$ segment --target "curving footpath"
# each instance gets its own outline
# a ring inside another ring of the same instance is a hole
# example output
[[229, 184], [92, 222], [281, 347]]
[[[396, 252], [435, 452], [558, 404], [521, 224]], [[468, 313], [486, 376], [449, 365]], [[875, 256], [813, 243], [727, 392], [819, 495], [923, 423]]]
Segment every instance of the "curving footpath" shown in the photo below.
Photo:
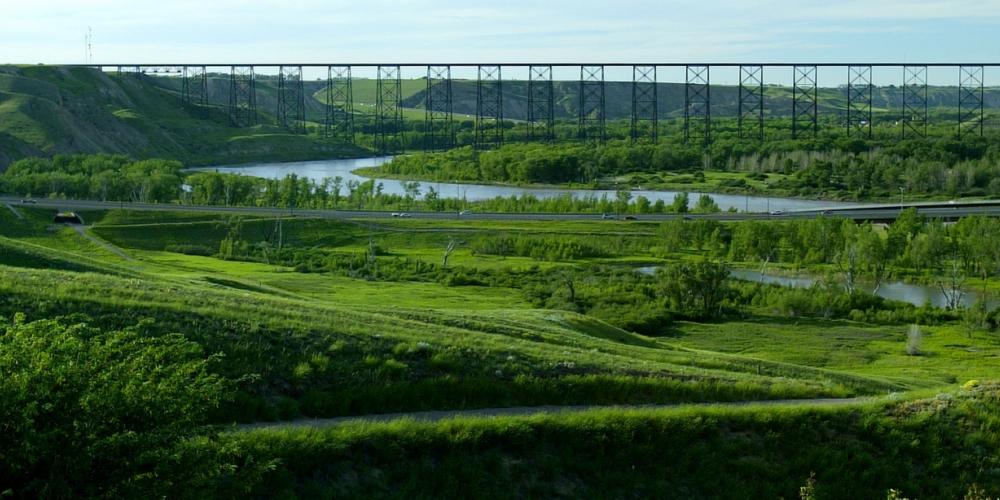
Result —
[[846, 398], [792, 399], [772, 400], [758, 400], [727, 402], [623, 405], [575, 405], [561, 406], [557, 405], [437, 411], [425, 411], [325, 418], [306, 418], [287, 421], [269, 422], [258, 422], [236, 426], [236, 430], [250, 430], [284, 428], [319, 428], [356, 423], [385, 423], [400, 420], [409, 420], [423, 422], [435, 422], [457, 418], [492, 418], [499, 417], [567, 414], [598, 410], [646, 410], [692, 408], [739, 407], [759, 406], [772, 407], [805, 406], [846, 406], [859, 405], [887, 400], [886, 398], [864, 397]]

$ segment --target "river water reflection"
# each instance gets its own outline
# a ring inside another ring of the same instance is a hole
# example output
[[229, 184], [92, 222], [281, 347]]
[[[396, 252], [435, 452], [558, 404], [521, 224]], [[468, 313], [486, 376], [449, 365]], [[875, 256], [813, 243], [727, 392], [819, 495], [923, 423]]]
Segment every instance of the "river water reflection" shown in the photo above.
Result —
[[[373, 157], [368, 158], [272, 163], [262, 163], [234, 166], [200, 167], [191, 170], [227, 172], [265, 178], [278, 179], [293, 174], [320, 182], [323, 178], [340, 176], [346, 186], [348, 180], [365, 181], [369, 179], [352, 173], [357, 168], [377, 166], [389, 161], [392, 157]], [[476, 201], [501, 197], [532, 195], [540, 199], [557, 197], [569, 194], [575, 197], [589, 196], [615, 198], [614, 190], [596, 190], [553, 188], [538, 188], [476, 184], [461, 184], [442, 182], [421, 182], [421, 195], [426, 194], [430, 186], [443, 197], [453, 198], [464, 198], [470, 201]], [[828, 208], [858, 204], [813, 200], [709, 193], [722, 210], [727, 210], [731, 207], [741, 211], [762, 212]], [[679, 192], [631, 189], [633, 199], [641, 195], [654, 203], [660, 199], [669, 205]], [[401, 181], [376, 178], [376, 182], [383, 183], [383, 193], [405, 194]], [[690, 203], [694, 204], [701, 193], [690, 192]], [[341, 187], [342, 194], [346, 194], [346, 187]]]

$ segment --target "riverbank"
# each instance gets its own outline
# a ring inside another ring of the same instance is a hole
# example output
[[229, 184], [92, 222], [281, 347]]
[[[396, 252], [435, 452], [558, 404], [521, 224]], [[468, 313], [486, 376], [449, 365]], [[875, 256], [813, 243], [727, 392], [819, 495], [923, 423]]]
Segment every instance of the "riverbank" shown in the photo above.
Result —
[[[900, 197], [880, 196], [858, 197], [842, 191], [803, 194], [798, 190], [776, 187], [769, 184], [791, 177], [785, 174], [771, 173], [764, 174], [723, 171], [633, 173], [602, 179], [589, 183], [578, 183], [572, 182], [556, 184], [538, 183], [511, 183], [458, 179], [434, 179], [421, 176], [385, 172], [380, 166], [356, 168], [352, 173], [360, 177], [419, 182], [426, 184], [440, 183], [544, 190], [563, 189], [571, 190], [614, 191], [625, 189], [632, 191], [656, 191], [735, 196], [748, 196], [752, 198], [779, 198], [837, 203], [866, 204], [900, 202]], [[907, 194], [903, 198], [904, 203], [940, 201], [948, 201], [953, 199], [947, 196], [926, 194]], [[984, 199], [980, 197], [963, 197], [955, 200], [971, 201]]]
[[[417, 199], [426, 198], [433, 188], [434, 196], [440, 199], [449, 198], [473, 202], [515, 197], [532, 197], [542, 200], [551, 200], [569, 196], [575, 199], [592, 198], [598, 200], [603, 198], [613, 203], [618, 191], [587, 188], [535, 187], [454, 182], [419, 181], [420, 185], [416, 191], [408, 191], [403, 180], [384, 177], [369, 177], [374, 168], [388, 161], [393, 157], [368, 157], [362, 158], [315, 161], [258, 163], [240, 166], [196, 167], [193, 171], [217, 171], [221, 173], [233, 173], [271, 179], [282, 179], [291, 174], [321, 183], [326, 179], [341, 178], [341, 195], [349, 194], [346, 190], [351, 181], [360, 183], [374, 180], [377, 185], [381, 185], [380, 193], [392, 195], [413, 196]], [[734, 195], [714, 192], [672, 191], [659, 191], [634, 188], [631, 192], [633, 203], [641, 196], [653, 205], [660, 201], [669, 206], [677, 195], [683, 192], [690, 192], [689, 206], [693, 208], [700, 194], [709, 194], [722, 211], [730, 210], [760, 212], [834, 208], [848, 205], [843, 202], [759, 196]], [[614, 211], [613, 206], [604, 211]]]

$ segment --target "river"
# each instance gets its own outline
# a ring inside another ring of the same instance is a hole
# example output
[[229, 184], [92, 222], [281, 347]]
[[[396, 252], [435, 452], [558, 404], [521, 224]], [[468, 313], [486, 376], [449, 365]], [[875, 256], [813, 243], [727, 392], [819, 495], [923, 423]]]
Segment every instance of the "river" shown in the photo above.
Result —
[[[882, 283], [876, 295], [887, 299], [905, 302], [918, 306], [922, 306], [927, 303], [937, 307], [944, 307], [948, 306], [946, 297], [937, 287], [896, 281], [891, 281]], [[764, 273], [759, 271], [744, 269], [732, 269], [729, 276], [734, 279], [801, 288], [807, 288], [813, 285], [816, 279], [806, 276], [797, 276], [793, 277]], [[961, 301], [962, 306], [973, 306], [980, 297], [976, 292], [966, 292]], [[644, 274], [654, 274], [658, 267], [641, 267], [636, 270]], [[998, 305], [993, 301], [988, 301], [988, 307], [992, 308]]]
[[[192, 170], [234, 173], [265, 178], [279, 179], [294, 174], [320, 182], [323, 178], [341, 176], [345, 185], [349, 180], [364, 181], [369, 179], [352, 173], [355, 169], [377, 166], [389, 161], [392, 157], [371, 157], [373, 158], [341, 159], [297, 162], [261, 163], [234, 166], [200, 167]], [[421, 194], [426, 194], [428, 187], [433, 186], [440, 196], [464, 198], [470, 201], [476, 201], [501, 197], [532, 195], [540, 199], [558, 197], [568, 193], [576, 197], [590, 196], [615, 198], [615, 190], [598, 190], [502, 186], [478, 184], [461, 184], [442, 182], [421, 182]], [[828, 208], [858, 204], [813, 200], [709, 193], [723, 211], [733, 208], [742, 211], [761, 212]], [[669, 205], [679, 192], [632, 189], [633, 199], [641, 195], [654, 203], [660, 199]], [[401, 194], [405, 193], [399, 180], [376, 178], [376, 182], [383, 183], [383, 193]], [[690, 192], [690, 204], [695, 204], [700, 193]], [[341, 187], [342, 194], [346, 194], [346, 187]]]

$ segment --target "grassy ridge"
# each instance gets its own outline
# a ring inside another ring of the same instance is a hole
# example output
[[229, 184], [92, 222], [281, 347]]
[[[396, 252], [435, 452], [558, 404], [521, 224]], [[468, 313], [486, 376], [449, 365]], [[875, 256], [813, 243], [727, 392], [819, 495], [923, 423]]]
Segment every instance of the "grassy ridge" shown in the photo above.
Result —
[[[306, 136], [291, 134], [274, 126], [264, 125], [248, 129], [231, 128], [222, 110], [213, 109], [209, 114], [194, 113], [182, 106], [178, 95], [146, 79], [122, 78], [85, 68], [33, 67], [0, 67], [0, 168], [21, 157], [86, 152], [122, 153], [138, 158], [165, 157], [179, 159], [192, 164], [215, 163], [234, 163], [270, 160], [299, 160], [364, 155], [363, 151], [353, 145]], [[265, 114], [262, 123], [274, 123]]]
[[402, 309], [341, 307], [205, 285], [4, 267], [0, 269], [0, 310], [5, 316], [21, 310], [33, 319], [85, 312], [100, 326], [116, 328], [147, 317], [156, 321], [144, 327], [157, 334], [180, 331], [212, 352], [223, 352], [229, 361], [227, 375], [259, 374], [259, 381], [248, 385], [240, 418], [292, 417], [300, 413], [315, 416], [386, 411], [550, 403], [736, 400], [845, 395], [882, 392], [894, 386], [880, 381], [821, 370], [659, 346], [635, 346], [635, 337], [619, 331], [609, 336], [610, 328], [572, 313], [486, 313], [470, 317], [460, 312], [441, 310], [431, 313]]
[[[904, 349], [907, 325], [867, 325], [855, 322], [802, 318], [787, 319], [765, 316], [718, 323], [678, 323], [665, 332], [668, 336], [655, 341], [662, 345], [709, 352], [715, 355], [720, 352], [883, 379], [908, 388], [932, 387], [985, 377], [995, 368], [994, 356], [1000, 352], [1000, 342], [991, 334], [956, 325], [925, 326], [925, 356], [907, 356]], [[319, 298], [355, 304], [363, 308], [384, 309], [384, 303], [404, 308], [422, 308], [429, 304], [438, 304], [433, 309], [462, 307], [469, 310], [460, 321], [498, 325], [519, 314], [513, 309], [530, 307], [517, 299], [515, 291], [500, 288], [439, 286], [435, 283], [372, 282], [344, 279], [342, 290], [340, 278], [286, 272], [277, 277], [265, 267], [249, 263], [218, 263], [217, 259], [149, 253], [149, 258], [171, 255], [170, 261], [196, 269], [233, 274], [258, 282]], [[403, 256], [432, 263], [440, 262], [440, 253], [448, 238], [457, 237], [473, 242], [481, 231], [459, 222], [389, 221], [370, 228], [343, 222], [303, 219], [284, 221], [284, 231], [289, 245], [317, 246], [331, 252], [363, 252], [371, 236], [394, 257]], [[636, 256], [584, 259], [580, 262], [598, 261], [623, 265], [662, 261], [659, 254], [648, 252], [662, 243], [641, 222], [624, 235], [614, 226], [582, 223], [567, 224], [493, 222], [481, 232], [505, 231], [508, 235], [542, 234], [593, 241], [614, 240], [625, 254]], [[95, 228], [98, 233], [122, 246], [154, 248], [166, 241], [205, 241], [214, 246], [225, 234], [224, 230], [205, 221], [188, 224], [149, 226], [112, 225]], [[570, 262], [543, 262], [525, 257], [500, 257], [477, 254], [466, 246], [452, 257], [454, 264], [482, 269], [508, 269], [555, 268], [574, 265]], [[249, 238], [272, 227], [272, 220], [247, 221], [242, 227]], [[628, 334], [617, 342], [640, 346], [651, 339]], [[420, 316], [427, 322], [455, 321], [431, 311]], [[326, 295], [318, 291], [325, 286], [338, 291]], [[688, 258], [687, 253], [679, 253], [670, 258]], [[541, 336], [544, 330], [522, 333]], [[611, 329], [616, 336], [623, 330]]]
[[[465, 497], [490, 498], [530, 497], [567, 498], [683, 497], [688, 498], [798, 498], [799, 490], [814, 473], [816, 498], [882, 498], [892, 488], [911, 498], [961, 498], [974, 484], [989, 493], [1000, 489], [997, 386], [977, 387], [928, 399], [887, 404], [875, 403], [853, 408], [696, 408], [669, 410], [605, 410], [573, 415], [454, 420], [436, 424], [401, 422], [390, 424], [347, 425], [325, 429], [286, 429], [237, 432], [223, 436], [219, 442], [203, 441], [190, 443], [200, 456], [253, 456], [245, 470], [252, 470], [254, 464], [276, 460], [274, 468], [263, 474], [253, 491], [264, 496], [363, 498]], [[216, 491], [240, 476], [236, 473], [220, 478], [202, 477], [208, 490]]]
[[[229, 397], [206, 420], [225, 423], [407, 411], [542, 405], [715, 402], [913, 393], [851, 407], [750, 406], [651, 410], [610, 409], [570, 415], [454, 420], [436, 423], [351, 424], [323, 429], [199, 430], [146, 461], [141, 475], [120, 483], [147, 496], [198, 497], [485, 497], [795, 497], [812, 472], [819, 498], [877, 498], [893, 487], [919, 498], [958, 498], [974, 483], [993, 493], [1000, 487], [999, 387], [965, 380], [995, 375], [1000, 343], [986, 332], [968, 333], [952, 322], [925, 327], [922, 356], [905, 355], [905, 325], [749, 315], [710, 323], [676, 321], [656, 339], [616, 328], [593, 317], [559, 309], [535, 309], [512, 288], [360, 279], [278, 265], [164, 251], [173, 246], [198, 244], [217, 249], [236, 221], [219, 215], [115, 212], [86, 212], [90, 234], [122, 249], [129, 261], [69, 228], [51, 225], [47, 210], [23, 209], [23, 221], [6, 210], [0, 218], [0, 325], [59, 317], [110, 332], [128, 328], [137, 339], [164, 340], [177, 331], [203, 356], [215, 358], [209, 373], [233, 381]], [[474, 228], [455, 222], [388, 221], [384, 224], [290, 218], [281, 223], [285, 246], [344, 253], [363, 253], [371, 236], [388, 249], [385, 264], [399, 256], [437, 262], [444, 242], [456, 236], [471, 241], [483, 233], [618, 242], [607, 260], [644, 258], [657, 243], [656, 228], [644, 224], [622, 225], [497, 222]], [[533, 258], [478, 255], [465, 246], [454, 262], [473, 269], [532, 268]], [[240, 231], [251, 242], [274, 233], [275, 219], [241, 218]], [[589, 265], [586, 258], [546, 261], [539, 272]], [[946, 394], [913, 402], [910, 398], [942, 391]]]

